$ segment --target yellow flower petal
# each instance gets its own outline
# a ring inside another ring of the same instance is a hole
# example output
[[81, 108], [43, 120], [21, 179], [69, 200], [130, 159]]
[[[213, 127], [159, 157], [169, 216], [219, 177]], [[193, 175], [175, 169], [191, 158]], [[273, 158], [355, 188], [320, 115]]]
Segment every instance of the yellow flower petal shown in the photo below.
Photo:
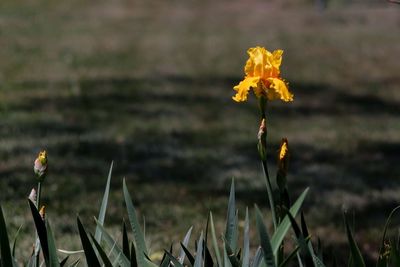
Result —
[[268, 80], [270, 83], [269, 90], [268, 88], [267, 95], [268, 99], [271, 100], [280, 99], [286, 102], [294, 101], [293, 100], [293, 94], [289, 92], [288, 88], [285, 82], [278, 78], [269, 78]]
[[268, 58], [272, 56], [272, 54], [264, 48], [262, 47], [256, 47], [254, 48], [249, 48], [247, 52], [249, 56], [249, 58], [246, 63], [245, 70], [246, 75], [249, 76], [256, 77], [254, 76], [264, 77], [266, 74], [266, 66]]
[[236, 94], [234, 97], [231, 98], [237, 102], [245, 101], [247, 100], [247, 96], [250, 89], [251, 87], [256, 88], [258, 85], [260, 78], [258, 77], [247, 77], [232, 89], [238, 92]]
[[281, 65], [282, 59], [283, 50], [275, 50], [272, 54], [272, 56], [270, 58], [271, 65], [276, 68], [279, 69], [280, 65]]

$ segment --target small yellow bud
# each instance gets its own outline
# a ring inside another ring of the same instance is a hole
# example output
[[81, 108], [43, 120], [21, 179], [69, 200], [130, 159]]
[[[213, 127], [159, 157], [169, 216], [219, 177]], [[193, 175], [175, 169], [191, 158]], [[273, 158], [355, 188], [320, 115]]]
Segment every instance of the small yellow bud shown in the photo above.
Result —
[[43, 205], [40, 210], [39, 213], [43, 221], [45, 220], [45, 206]]
[[288, 142], [286, 138], [283, 138], [281, 144], [279, 155], [279, 159], [280, 161], [284, 160], [285, 157], [287, 157], [288, 151]]
[[34, 163], [34, 171], [38, 178], [39, 182], [42, 182], [44, 179], [47, 173], [48, 162], [47, 157], [47, 152], [44, 150], [39, 153]]
[[289, 154], [288, 141], [286, 138], [282, 138], [282, 139], [279, 151], [278, 160], [277, 184], [282, 193], [286, 187], [286, 179], [288, 167], [289, 159]]

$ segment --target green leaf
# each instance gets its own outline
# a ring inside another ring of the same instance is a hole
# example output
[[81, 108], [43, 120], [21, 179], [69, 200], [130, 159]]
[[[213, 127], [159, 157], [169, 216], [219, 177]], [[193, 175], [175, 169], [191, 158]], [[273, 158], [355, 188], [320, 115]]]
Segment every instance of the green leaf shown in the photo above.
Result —
[[127, 188], [125, 178], [123, 181], [123, 190], [128, 216], [131, 226], [136, 246], [137, 254], [136, 252], [137, 262], [140, 267], [147, 265], [146, 264], [145, 259], [145, 255], [148, 255], [148, 251], [145, 243], [144, 236], [140, 227], [140, 225], [137, 219], [136, 212], [130, 195]]
[[225, 237], [229, 245], [232, 249], [234, 251], [236, 251], [237, 233], [237, 217], [235, 201], [235, 190], [234, 181], [232, 178], [232, 182], [231, 184], [229, 200], [228, 204], [227, 217], [226, 224]]
[[233, 251], [230, 247], [229, 244], [225, 238], [224, 243], [226, 254], [232, 266], [233, 267], [239, 267], [240, 265], [240, 263], [238, 259]]
[[217, 265], [220, 267], [222, 267], [222, 260], [219, 249], [216, 236], [215, 228], [213, 218], [211, 210], [209, 214], [210, 221], [210, 225], [212, 240], [212, 242], [217, 261]]
[[107, 255], [103, 249], [92, 234], [90, 234], [91, 239], [97, 250], [102, 260], [105, 267], [112, 267], [112, 264], [110, 260]]
[[205, 244], [207, 243], [204, 243], [204, 247], [203, 248], [205, 252], [204, 267], [213, 267], [214, 265], [214, 263], [210, 252], [207, 245]]
[[346, 216], [346, 214], [344, 214], [344, 219], [346, 230], [346, 232], [350, 248], [351, 255], [354, 266], [355, 267], [365, 267], [365, 264], [363, 258], [359, 249], [355, 241], [349, 225]]
[[400, 266], [400, 253], [398, 249], [397, 250], [395, 245], [391, 245], [390, 256], [392, 263], [393, 261], [393, 266]]
[[[103, 239], [108, 246], [111, 250], [111, 252], [114, 256], [116, 259], [118, 256], [120, 265], [124, 266], [128, 266], [130, 265], [130, 261], [128, 259], [124, 254], [122, 250], [118, 245], [117, 243], [105, 229], [98, 221], [95, 217], [95, 221], [99, 228], [102, 233]], [[141, 266], [146, 266], [146, 264], [142, 264], [144, 265], [138, 265]]]
[[[285, 217], [279, 225], [276, 230], [272, 236], [271, 241], [271, 245], [273, 250], [273, 254], [276, 255], [281, 244], [289, 229], [291, 224], [289, 219], [287, 215]], [[306, 188], [293, 205], [290, 209], [290, 214], [295, 218], [297, 214], [300, 209], [309, 190], [309, 188]]]
[[122, 245], [122, 249], [125, 256], [129, 259], [130, 257], [130, 252], [128, 236], [125, 222], [124, 220], [123, 225], [123, 232]]
[[36, 229], [40, 242], [40, 244], [42, 248], [42, 252], [45, 260], [46, 266], [50, 266], [49, 259], [49, 252], [47, 234], [47, 230], [44, 222], [37, 209], [35, 205], [32, 201], [28, 199], [28, 201], [34, 221]]
[[13, 260], [10, 248], [7, 230], [3, 213], [1, 206], [0, 207], [0, 242], [1, 258], [0, 260], [1, 266], [7, 267], [5, 266], [14, 266], [14, 260]]
[[69, 255], [67, 256], [60, 262], [60, 266], [63, 267], [67, 262], [69, 258]]
[[201, 232], [200, 238], [198, 242], [197, 249], [196, 253], [195, 260], [193, 267], [202, 267], [203, 253], [203, 232]]
[[[110, 184], [113, 166], [113, 162], [111, 162], [111, 165], [109, 171], [107, 182], [105, 190], [103, 197], [102, 202], [99, 213], [98, 218], [99, 221], [102, 226], [104, 225], [105, 216], [107, 207], [109, 194], [110, 188]], [[97, 226], [95, 232], [95, 237], [96, 241], [100, 243], [101, 241], [101, 232], [99, 228]]]
[[169, 267], [170, 263], [170, 261], [169, 257], [166, 256], [166, 253], [164, 253], [164, 255], [160, 264], [159, 267]]
[[187, 246], [190, 239], [191, 234], [193, 227], [192, 225], [187, 232], [182, 242], [181, 243], [181, 247], [180, 254], [178, 259], [181, 264], [183, 264], [185, 257], [185, 253], [186, 255], [184, 248]]
[[70, 267], [74, 267], [78, 266], [79, 262], [80, 264], [80, 259], [78, 259], [70, 265], [68, 266]]
[[171, 253], [165, 250], [166, 255], [170, 260], [172, 263], [174, 267], [184, 267]]
[[15, 235], [13, 245], [12, 252], [12, 256], [14, 259], [15, 255], [15, 252], [17, 240], [17, 238], [19, 235], [21, 228], [22, 230], [22, 226], [21, 224], [17, 231]]
[[251, 267], [259, 267], [263, 257], [262, 256], [262, 251], [261, 247], [258, 247], [255, 254]]
[[[183, 245], [183, 243], [181, 243], [181, 247], [184, 252], [188, 258], [190, 265], [193, 266], [194, 264], [195, 258], [193, 256], [186, 247], [187, 246]], [[180, 261], [179, 261], [182, 265], [184, 263]]]
[[250, 248], [250, 244], [249, 225], [249, 218], [248, 209], [246, 206], [246, 213], [244, 225], [243, 250], [243, 254], [242, 267], [249, 267], [250, 265], [250, 259], [249, 254]]
[[227, 267], [232, 267], [231, 261], [230, 260], [228, 256], [227, 250], [225, 248], [225, 242], [224, 240], [223, 247], [224, 245], [223, 253], [224, 261], [224, 265], [222, 266]]
[[49, 222], [47, 222], [47, 228], [46, 226], [47, 232], [47, 237], [49, 253], [49, 259], [50, 267], [59, 267], [60, 265], [59, 260], [57, 255], [57, 251], [55, 243], [54, 236], [52, 232], [51, 227]]
[[288, 265], [290, 262], [296, 255], [300, 248], [301, 247], [297, 246], [296, 247], [288, 256], [279, 266], [280, 267], [284, 267], [288, 266]]
[[255, 206], [256, 214], [256, 223], [259, 235], [261, 246], [263, 253], [264, 261], [267, 267], [274, 267], [276, 266], [274, 258], [274, 255], [271, 244], [268, 234], [267, 229], [263, 221], [263, 219], [260, 211], [256, 204]]
[[131, 265], [129, 266], [133, 267], [137, 267], [137, 262], [136, 258], [135, 245], [134, 246], [133, 242], [131, 242], [131, 254], [130, 252]]
[[387, 230], [389, 226], [391, 220], [396, 211], [400, 209], [400, 206], [397, 206], [392, 210], [387, 219], [385, 224], [381, 242], [380, 250], [379, 251], [379, 255], [377, 263], [377, 267], [386, 267], [387, 265], [387, 261], [388, 261], [387, 257], [380, 257], [385, 251], [385, 242]]
[[313, 262], [315, 267], [325, 267], [325, 265], [319, 257], [318, 257], [314, 254], [312, 254], [312, 256]]
[[78, 216], [77, 219], [77, 223], [80, 237], [86, 260], [89, 267], [99, 267], [101, 266], [99, 261], [98, 260], [95, 252], [83, 226]]

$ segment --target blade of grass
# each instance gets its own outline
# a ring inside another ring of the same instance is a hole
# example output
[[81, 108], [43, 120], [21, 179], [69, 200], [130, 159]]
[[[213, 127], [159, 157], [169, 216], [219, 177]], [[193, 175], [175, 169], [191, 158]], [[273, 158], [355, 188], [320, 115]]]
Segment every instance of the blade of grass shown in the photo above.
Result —
[[[111, 162], [111, 166], [110, 167], [106, 186], [103, 197], [102, 202], [99, 213], [98, 218], [98, 219], [102, 226], [104, 225], [105, 216], [107, 207], [109, 194], [111, 177], [112, 176], [113, 162]], [[100, 229], [99, 230], [97, 226], [95, 232], [95, 237], [96, 241], [100, 243], [101, 241], [101, 234], [102, 236]]]
[[240, 265], [239, 261], [235, 254], [230, 247], [228, 242], [227, 242], [225, 238], [224, 242], [226, 254], [232, 266], [233, 267], [239, 267]]
[[133, 267], [137, 267], [138, 266], [137, 263], [136, 257], [135, 246], [133, 242], [131, 242], [131, 249], [130, 253], [131, 265], [129, 266]]
[[232, 179], [229, 198], [228, 205], [226, 224], [225, 237], [229, 245], [232, 249], [234, 252], [236, 249], [236, 245], [237, 239], [236, 241], [237, 233], [237, 224], [236, 213], [235, 196], [235, 192], [234, 179]]
[[183, 264], [185, 257], [186, 252], [185, 254], [184, 247], [186, 247], [187, 246], [190, 239], [191, 234], [193, 227], [192, 225], [187, 232], [181, 244], [180, 254], [178, 259], [181, 264]]
[[28, 201], [34, 221], [36, 229], [40, 242], [41, 248], [42, 246], [42, 252], [45, 260], [46, 266], [50, 266], [49, 263], [49, 252], [47, 234], [46, 226], [35, 205], [32, 201], [28, 199]]
[[98, 252], [102, 260], [105, 267], [112, 267], [112, 262], [111, 264], [110, 260], [107, 255], [103, 249], [92, 234], [88, 233], [90, 234], [90, 237]]
[[166, 250], [165, 249], [166, 256], [169, 257], [170, 261], [171, 261], [173, 266], [176, 267], [184, 267], [171, 253]]
[[250, 244], [249, 225], [249, 218], [248, 209], [246, 206], [246, 213], [244, 225], [244, 229], [243, 246], [243, 254], [242, 267], [249, 267], [250, 263], [249, 251], [250, 249]]
[[69, 258], [69, 256], [65, 257], [60, 263], [60, 267], [63, 267], [67, 262]]
[[344, 219], [349, 246], [350, 246], [350, 250], [354, 267], [365, 267], [365, 264], [363, 258], [359, 249], [355, 241], [351, 230], [346, 217], [346, 214], [344, 214]]
[[19, 234], [21, 229], [22, 229], [22, 225], [21, 224], [17, 231], [15, 235], [13, 244], [12, 253], [12, 257], [15, 257], [15, 252], [17, 240], [17, 238]]
[[125, 178], [123, 181], [123, 190], [128, 216], [131, 226], [136, 246], [137, 253], [136, 254], [138, 266], [145, 266], [145, 256], [143, 255], [148, 255], [148, 251], [145, 243], [144, 236], [140, 227], [140, 225], [137, 219], [136, 213], [131, 197], [127, 188]]
[[201, 232], [200, 237], [198, 243], [195, 259], [195, 261], [193, 267], [202, 267], [203, 259], [203, 232]]
[[14, 266], [14, 260], [13, 260], [10, 248], [7, 230], [3, 213], [1, 206], [0, 207], [0, 242], [1, 262], [0, 260], [1, 266]]
[[78, 216], [77, 218], [77, 222], [80, 238], [85, 255], [86, 261], [88, 266], [91, 267], [99, 267], [101, 266], [99, 261], [98, 260], [95, 252], [83, 226]]
[[251, 267], [259, 267], [262, 260], [262, 251], [261, 247], [258, 247], [255, 254], [253, 261], [251, 265]]
[[49, 253], [49, 262], [51, 267], [59, 267], [60, 265], [59, 260], [57, 255], [57, 251], [56, 247], [53, 233], [49, 222], [47, 222], [47, 228], [46, 226], [47, 232], [47, 238]]
[[122, 246], [123, 252], [125, 256], [129, 259], [130, 257], [130, 252], [128, 236], [126, 226], [125, 221], [123, 221], [123, 231]]
[[220, 252], [217, 241], [215, 229], [212, 212], [210, 210], [210, 227], [211, 231], [212, 241], [213, 246], [215, 255], [217, 260], [217, 264], [218, 266], [222, 266], [222, 259], [220, 253]]
[[288, 265], [293, 258], [296, 257], [298, 250], [299, 252], [300, 247], [298, 245], [288, 256], [279, 266], [280, 267], [284, 267], [288, 266]]
[[[272, 236], [271, 240], [271, 244], [273, 251], [273, 252], [275, 256], [278, 251], [279, 247], [291, 226], [290, 220], [287, 215], [285, 217], [279, 225], [278, 227]], [[292, 216], [295, 217], [299, 211], [310, 188], [306, 188], [293, 205], [289, 210]]]
[[[186, 246], [181, 243], [181, 245], [182, 249], [188, 258], [188, 260], [191, 266], [195, 265], [194, 264], [195, 258], [193, 256], [186, 247]], [[182, 264], [183, 264], [183, 262], [179, 262]]]
[[[108, 246], [110, 247], [111, 251], [115, 258], [119, 257], [119, 261], [122, 266], [128, 266], [130, 265], [130, 261], [128, 259], [123, 253], [122, 249], [117, 245], [117, 243], [105, 229], [98, 221], [95, 217], [95, 221], [99, 228], [102, 233], [103, 239]], [[138, 264], [140, 265], [138, 266], [146, 266], [145, 264], [143, 265]]]
[[267, 230], [262, 217], [261, 212], [257, 206], [258, 205], [255, 205], [256, 215], [256, 223], [259, 235], [261, 246], [263, 253], [264, 261], [267, 267], [274, 267], [276, 266], [275, 262], [274, 255], [269, 237], [267, 231]]
[[[383, 254], [385, 251], [385, 242], [387, 230], [389, 226], [391, 219], [395, 213], [396, 211], [400, 209], [400, 206], [397, 206], [392, 210], [387, 219], [385, 224], [381, 242], [379, 253], [379, 255], [383, 255]], [[387, 257], [378, 257], [377, 266], [378, 267], [386, 267], [387, 265]]]

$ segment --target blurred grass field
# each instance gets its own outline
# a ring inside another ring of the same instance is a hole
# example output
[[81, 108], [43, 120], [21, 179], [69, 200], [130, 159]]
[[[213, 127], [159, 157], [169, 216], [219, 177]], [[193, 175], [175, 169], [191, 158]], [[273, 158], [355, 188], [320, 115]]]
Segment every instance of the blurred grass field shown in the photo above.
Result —
[[[6, 1], [0, 3], [0, 198], [13, 234], [23, 222], [26, 235], [33, 231], [25, 198], [35, 184], [32, 171], [34, 158], [40, 149], [48, 149], [50, 169], [43, 195], [59, 246], [70, 250], [79, 248], [74, 216], [79, 213], [88, 226], [97, 213], [111, 160], [115, 162], [112, 186], [112, 198], [106, 224], [118, 229], [124, 208], [121, 193], [122, 177], [126, 177], [137, 206], [146, 219], [147, 235], [154, 249], [167, 248], [171, 240], [178, 241], [192, 224], [204, 227], [208, 210], [212, 209], [220, 225], [224, 220], [229, 184], [233, 176], [237, 181], [239, 206], [265, 205], [267, 201], [256, 146], [258, 123], [256, 100], [240, 104], [232, 102], [233, 88], [242, 78], [247, 48], [257, 45], [285, 50], [282, 76], [288, 80], [296, 99], [292, 104], [272, 103], [269, 114], [270, 166], [275, 166], [275, 154], [281, 137], [288, 137], [291, 151], [289, 186], [297, 194], [307, 185], [312, 188], [305, 209], [312, 231], [317, 235], [326, 235], [327, 247], [333, 247], [339, 256], [345, 240], [341, 213], [344, 208], [355, 213], [357, 238], [366, 245], [361, 249], [373, 258], [385, 218], [393, 207], [400, 203], [400, 75], [400, 6], [381, 1], [330, 1], [327, 10], [319, 11], [312, 2], [300, 1], [95, 1]], [[21, 245], [29, 249], [31, 241], [25, 239]]]

